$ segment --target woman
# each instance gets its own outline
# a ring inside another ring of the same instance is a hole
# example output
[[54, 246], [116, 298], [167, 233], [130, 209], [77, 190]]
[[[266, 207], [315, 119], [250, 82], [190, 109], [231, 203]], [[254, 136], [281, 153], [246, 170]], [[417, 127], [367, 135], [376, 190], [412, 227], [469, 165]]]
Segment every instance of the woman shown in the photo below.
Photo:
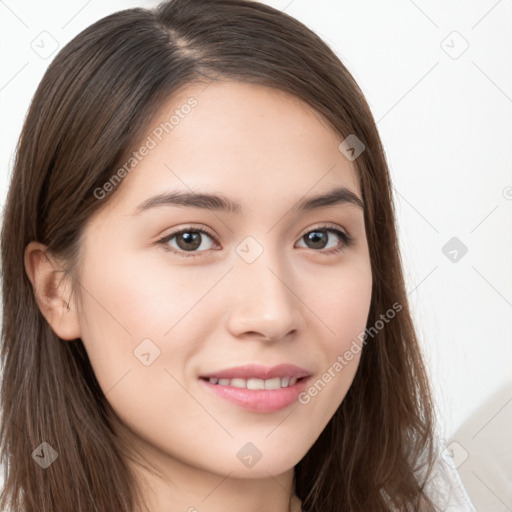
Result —
[[259, 3], [240, 0], [173, 0], [154, 10], [132, 9], [107, 16], [82, 32], [55, 57], [36, 92], [21, 135], [6, 207], [2, 237], [3, 293], [3, 450], [6, 475], [1, 504], [15, 511], [203, 511], [234, 510], [278, 512], [440, 510], [428, 488], [438, 471], [431, 394], [407, 302], [397, 242], [388, 170], [375, 123], [362, 93], [340, 60], [314, 33], [288, 15]]

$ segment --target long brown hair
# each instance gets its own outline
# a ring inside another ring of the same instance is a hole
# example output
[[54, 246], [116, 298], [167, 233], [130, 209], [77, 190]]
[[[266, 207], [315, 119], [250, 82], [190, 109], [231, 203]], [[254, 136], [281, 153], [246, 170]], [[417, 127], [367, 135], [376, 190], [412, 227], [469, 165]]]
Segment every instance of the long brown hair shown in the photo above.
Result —
[[[220, 78], [261, 84], [292, 93], [322, 114], [342, 140], [354, 133], [366, 149], [354, 162], [365, 203], [365, 223], [374, 280], [367, 327], [374, 330], [367, 336], [356, 375], [344, 400], [312, 448], [295, 468], [296, 492], [308, 512], [350, 512], [402, 510], [435, 511], [423, 488], [434, 460], [434, 411], [429, 384], [408, 305], [396, 232], [392, 190], [385, 156], [372, 114], [356, 82], [332, 50], [313, 32], [289, 15], [260, 3], [244, 0], [170, 0], [153, 10], [129, 9], [105, 17], [84, 30], [60, 51], [46, 72], [34, 96], [20, 137], [3, 221], [1, 247], [3, 281], [2, 380], [2, 423], [1, 442], [5, 479], [0, 508], [8, 505], [13, 512], [135, 512], [142, 502], [138, 486], [125, 461], [131, 450], [114, 432], [118, 419], [99, 386], [81, 340], [63, 341], [57, 337], [41, 314], [23, 264], [24, 249], [30, 241], [39, 241], [66, 263], [65, 272], [75, 274], [80, 239], [88, 219], [116, 193], [99, 202], [94, 191], [108, 181], [147, 129], [152, 117], [171, 95], [188, 84]], [[44, 471], [33, 461], [33, 451], [46, 441], [61, 457]], [[373, 328], [394, 303], [402, 308], [382, 329]]]

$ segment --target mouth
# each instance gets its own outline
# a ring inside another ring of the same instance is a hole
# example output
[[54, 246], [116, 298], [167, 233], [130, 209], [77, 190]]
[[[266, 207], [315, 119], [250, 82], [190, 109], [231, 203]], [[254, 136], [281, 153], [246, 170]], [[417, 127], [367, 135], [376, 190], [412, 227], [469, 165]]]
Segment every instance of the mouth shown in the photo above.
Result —
[[200, 381], [207, 391], [235, 405], [254, 412], [265, 413], [275, 412], [291, 405], [297, 401], [299, 395], [305, 388], [307, 382], [310, 378], [310, 373], [306, 370], [295, 365], [284, 364], [271, 367], [266, 367], [258, 365], [249, 365], [222, 370], [198, 377]]

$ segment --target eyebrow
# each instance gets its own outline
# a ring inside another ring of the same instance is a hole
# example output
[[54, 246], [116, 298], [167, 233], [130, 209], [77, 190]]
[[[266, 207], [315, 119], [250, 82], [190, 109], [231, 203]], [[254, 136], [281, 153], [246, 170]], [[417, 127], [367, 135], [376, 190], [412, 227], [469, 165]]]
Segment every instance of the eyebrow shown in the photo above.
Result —
[[[149, 209], [160, 206], [182, 206], [210, 210], [223, 211], [228, 213], [239, 214], [242, 210], [242, 206], [237, 202], [223, 195], [206, 193], [194, 192], [176, 191], [157, 195], [149, 198], [137, 206], [134, 211], [135, 216]], [[326, 193], [313, 196], [305, 197], [296, 203], [291, 209], [293, 211], [310, 211], [330, 206], [347, 204], [357, 206], [364, 211], [364, 203], [357, 195], [345, 187], [338, 187]]]

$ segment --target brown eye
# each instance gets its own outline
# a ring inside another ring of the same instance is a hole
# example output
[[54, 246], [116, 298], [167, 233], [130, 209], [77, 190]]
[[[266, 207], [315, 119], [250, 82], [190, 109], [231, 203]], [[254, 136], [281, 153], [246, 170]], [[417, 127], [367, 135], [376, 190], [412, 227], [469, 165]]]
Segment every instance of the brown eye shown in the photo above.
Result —
[[[157, 242], [163, 245], [165, 249], [180, 256], [189, 257], [199, 256], [211, 249], [216, 242], [214, 235], [202, 228], [195, 228], [189, 227], [170, 233]], [[353, 239], [346, 233], [334, 227], [328, 226], [321, 226], [304, 234], [300, 240], [306, 242], [306, 248], [312, 249], [318, 252], [326, 254], [336, 253], [347, 247], [353, 243]]]
[[[301, 237], [301, 241], [304, 240], [307, 248], [313, 249], [319, 252], [334, 253], [339, 251], [344, 247], [348, 246], [353, 242], [350, 236], [339, 229], [327, 226], [323, 226], [310, 231]], [[336, 241], [336, 238], [341, 239], [341, 243]], [[331, 240], [333, 245], [328, 246]], [[329, 236], [330, 233], [336, 236]]]
[[316, 230], [310, 232], [303, 237], [310, 245], [309, 246], [310, 248], [319, 249], [324, 249], [326, 244], [328, 243], [328, 235], [326, 231]]
[[[169, 250], [180, 255], [186, 257], [200, 255], [194, 253], [202, 253], [212, 248], [213, 236], [204, 229], [194, 228], [186, 228], [167, 235], [157, 243], [162, 244]], [[170, 243], [174, 241], [175, 238], [175, 245]], [[207, 242], [209, 238], [211, 242]], [[199, 251], [198, 249], [202, 247]]]

